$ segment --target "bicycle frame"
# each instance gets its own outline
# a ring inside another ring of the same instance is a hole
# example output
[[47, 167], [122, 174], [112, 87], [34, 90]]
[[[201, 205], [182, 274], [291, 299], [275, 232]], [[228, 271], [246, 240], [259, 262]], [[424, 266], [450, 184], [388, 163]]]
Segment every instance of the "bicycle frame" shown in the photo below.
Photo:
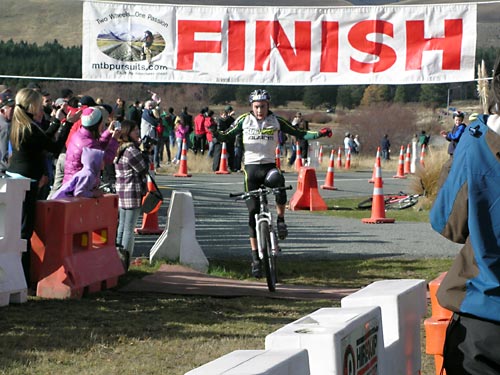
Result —
[[[260, 204], [260, 212], [257, 214], [255, 214], [256, 228], [258, 228], [261, 222], [267, 222], [269, 228], [271, 243], [271, 255], [275, 256], [279, 250], [278, 245], [278, 241], [273, 224], [273, 220], [272, 215], [268, 207], [268, 200], [266, 194], [262, 194], [259, 196]], [[261, 244], [260, 231], [257, 230], [257, 240], [259, 257], [262, 261], [264, 258], [263, 250]]]

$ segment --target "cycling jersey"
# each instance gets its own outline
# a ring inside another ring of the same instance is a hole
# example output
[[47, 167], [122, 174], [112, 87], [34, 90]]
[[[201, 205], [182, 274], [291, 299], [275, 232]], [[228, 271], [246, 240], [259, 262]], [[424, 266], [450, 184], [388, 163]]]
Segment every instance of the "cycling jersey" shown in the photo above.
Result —
[[275, 150], [278, 143], [278, 133], [280, 130], [285, 133], [292, 135], [300, 139], [304, 139], [309, 140], [319, 138], [319, 133], [315, 131], [307, 131], [295, 128], [292, 124], [283, 118], [274, 114], [270, 110], [267, 116], [264, 120], [258, 120], [252, 112], [244, 113], [235, 120], [234, 126], [225, 132], [221, 132], [213, 130], [215, 136], [218, 140], [225, 141], [234, 137], [238, 134], [242, 134], [243, 145], [245, 151], [244, 156], [245, 164], [264, 164], [275, 163]]

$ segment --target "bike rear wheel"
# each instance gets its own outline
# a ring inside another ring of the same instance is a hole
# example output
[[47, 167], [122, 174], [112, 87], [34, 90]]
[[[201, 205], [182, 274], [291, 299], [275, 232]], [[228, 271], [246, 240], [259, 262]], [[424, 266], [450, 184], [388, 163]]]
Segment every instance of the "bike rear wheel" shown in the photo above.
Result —
[[358, 203], [358, 209], [370, 209], [372, 208], [372, 204], [373, 198], [371, 197], [369, 198], [364, 200]]
[[267, 222], [260, 222], [258, 230], [259, 230], [260, 246], [262, 250], [263, 254], [263, 259], [264, 267], [266, 275], [266, 279], [269, 291], [273, 293], [276, 289], [277, 278], [276, 263], [276, 255], [272, 254], [271, 239], [271, 235], [269, 226]]

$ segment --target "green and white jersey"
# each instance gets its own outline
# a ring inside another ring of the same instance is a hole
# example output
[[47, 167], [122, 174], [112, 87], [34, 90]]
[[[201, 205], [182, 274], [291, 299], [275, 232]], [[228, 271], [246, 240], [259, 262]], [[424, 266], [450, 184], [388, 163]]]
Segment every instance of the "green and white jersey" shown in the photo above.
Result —
[[280, 130], [287, 134], [292, 135], [300, 139], [315, 139], [319, 137], [318, 132], [301, 130], [293, 127], [291, 123], [279, 116], [275, 116], [271, 111], [266, 118], [261, 120], [257, 119], [251, 111], [238, 117], [235, 121], [234, 126], [225, 132], [214, 131], [214, 135], [218, 140], [225, 141], [239, 134], [242, 134], [244, 149], [244, 164], [264, 164], [275, 163], [275, 152], [278, 141], [278, 133]]

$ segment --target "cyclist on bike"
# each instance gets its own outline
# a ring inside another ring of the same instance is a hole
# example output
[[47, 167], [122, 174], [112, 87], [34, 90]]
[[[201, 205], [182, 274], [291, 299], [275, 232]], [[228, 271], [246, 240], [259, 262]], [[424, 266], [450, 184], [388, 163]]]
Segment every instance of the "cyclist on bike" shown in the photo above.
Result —
[[[210, 130], [219, 141], [233, 140], [236, 135], [242, 134], [244, 149], [244, 178], [245, 191], [257, 189], [264, 185], [272, 188], [285, 186], [285, 180], [281, 172], [276, 168], [275, 155], [275, 149], [278, 142], [278, 131], [294, 136], [298, 139], [310, 140], [326, 136], [331, 137], [332, 133], [331, 129], [325, 127], [319, 131], [307, 131], [295, 128], [290, 122], [272, 113], [269, 108], [271, 97], [266, 90], [259, 89], [251, 92], [249, 99], [252, 110], [239, 116], [235, 121], [232, 128], [223, 132], [218, 131], [216, 126], [211, 126]], [[249, 229], [252, 260], [252, 276], [257, 277], [262, 277], [261, 266], [257, 250], [258, 248], [257, 241], [255, 216], [259, 211], [259, 203], [257, 198], [247, 200], [247, 205], [249, 212]], [[278, 238], [285, 239], [288, 233], [284, 218], [285, 214], [285, 206], [287, 199], [286, 193], [283, 189], [276, 197]]]
[[141, 60], [144, 60], [149, 52], [149, 57], [151, 54], [151, 49], [150, 49], [153, 43], [154, 39], [154, 37], [151, 31], [147, 30], [146, 30], [143, 37], [141, 41], [143, 42], [141, 54]]

